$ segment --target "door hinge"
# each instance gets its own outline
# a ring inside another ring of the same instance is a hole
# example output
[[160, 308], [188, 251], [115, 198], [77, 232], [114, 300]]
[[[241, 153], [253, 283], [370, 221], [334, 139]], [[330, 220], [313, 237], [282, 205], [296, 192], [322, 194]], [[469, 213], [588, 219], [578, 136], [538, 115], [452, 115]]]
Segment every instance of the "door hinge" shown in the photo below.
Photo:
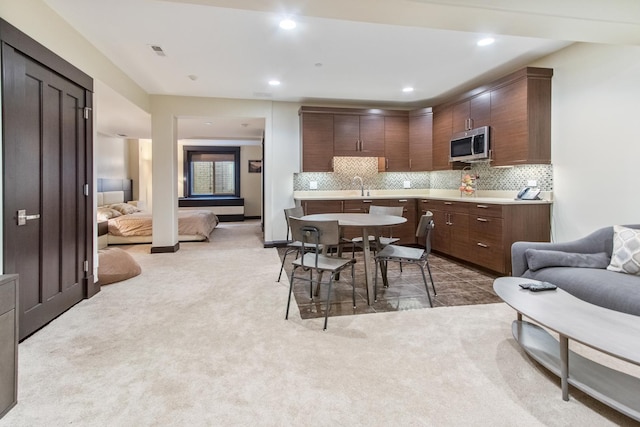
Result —
[[88, 272], [89, 268], [89, 265], [88, 260], [85, 260], [83, 264], [83, 268], [84, 270], [82, 271], [87, 272]]
[[89, 186], [88, 184], [84, 184], [83, 188], [83, 192], [84, 196], [89, 196]]
[[84, 107], [84, 119], [89, 119], [89, 115], [92, 110], [92, 108], [90, 107]]

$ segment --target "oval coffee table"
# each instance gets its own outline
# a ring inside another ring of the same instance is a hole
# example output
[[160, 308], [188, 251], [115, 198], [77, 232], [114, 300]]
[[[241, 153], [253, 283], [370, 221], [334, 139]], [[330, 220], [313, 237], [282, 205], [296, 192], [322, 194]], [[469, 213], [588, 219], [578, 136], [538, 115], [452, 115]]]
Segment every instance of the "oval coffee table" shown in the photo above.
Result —
[[[592, 348], [636, 365], [640, 364], [640, 317], [608, 309], [585, 302], [560, 289], [537, 292], [521, 289], [519, 283], [539, 283], [534, 280], [515, 277], [503, 277], [495, 280], [493, 287], [496, 294], [517, 311], [517, 319], [512, 324], [512, 332], [515, 339], [530, 356], [552, 372], [561, 377], [562, 398], [569, 401], [568, 388], [569, 384], [636, 420], [640, 421], [640, 378], [606, 367], [568, 350], [568, 340], [572, 339]], [[540, 326], [522, 320], [522, 315], [559, 334], [559, 342]]]

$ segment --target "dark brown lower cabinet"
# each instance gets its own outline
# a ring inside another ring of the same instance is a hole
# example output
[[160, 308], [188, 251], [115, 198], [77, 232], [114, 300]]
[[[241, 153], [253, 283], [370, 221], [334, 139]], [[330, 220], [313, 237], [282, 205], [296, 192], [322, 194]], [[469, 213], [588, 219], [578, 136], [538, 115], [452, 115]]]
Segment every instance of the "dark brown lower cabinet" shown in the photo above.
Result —
[[432, 246], [433, 250], [496, 272], [507, 275], [511, 274], [511, 245], [517, 241], [550, 241], [550, 204], [520, 204], [516, 203], [500, 204], [477, 203], [472, 200], [462, 202], [432, 199], [420, 199], [418, 212], [419, 216], [428, 210], [433, 212], [435, 226], [432, 237]]
[[0, 419], [17, 403], [17, 379], [18, 345], [18, 275], [0, 275]]

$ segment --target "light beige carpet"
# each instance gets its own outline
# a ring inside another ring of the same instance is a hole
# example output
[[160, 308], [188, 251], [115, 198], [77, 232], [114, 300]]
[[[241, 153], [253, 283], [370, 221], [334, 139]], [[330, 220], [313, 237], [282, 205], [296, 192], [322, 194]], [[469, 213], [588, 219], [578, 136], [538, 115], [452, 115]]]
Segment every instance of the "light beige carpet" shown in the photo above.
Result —
[[450, 307], [330, 318], [328, 331], [322, 332], [322, 319], [301, 320], [294, 304], [290, 320], [284, 321], [288, 282], [276, 283], [280, 263], [275, 249], [262, 249], [258, 223], [222, 223], [213, 233], [211, 243], [183, 243], [178, 253], [149, 255], [149, 245], [125, 247], [143, 268], [140, 276], [104, 287], [98, 295], [76, 306], [19, 345], [19, 404], [0, 421], [0, 426], [356, 426], [570, 426], [633, 425], [627, 418], [571, 388], [571, 401], [562, 402], [558, 379], [525, 357], [511, 336], [510, 325], [516, 314], [504, 304]]

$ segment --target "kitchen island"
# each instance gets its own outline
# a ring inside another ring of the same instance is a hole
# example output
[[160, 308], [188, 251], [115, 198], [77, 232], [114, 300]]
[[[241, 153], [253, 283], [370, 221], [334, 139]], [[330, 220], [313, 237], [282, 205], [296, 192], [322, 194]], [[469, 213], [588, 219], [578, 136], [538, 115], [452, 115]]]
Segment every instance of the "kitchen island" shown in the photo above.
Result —
[[550, 241], [550, 220], [551, 194], [545, 192], [540, 196], [545, 200], [515, 200], [516, 191], [481, 191], [475, 196], [461, 196], [458, 190], [407, 189], [403, 190], [372, 190], [362, 196], [360, 190], [324, 191], [294, 191], [294, 198], [304, 209], [306, 214], [349, 212], [368, 213], [368, 206], [375, 205], [392, 206], [402, 204], [407, 221], [394, 237], [400, 237], [400, 244], [416, 245], [415, 234], [418, 218], [426, 211], [433, 212], [435, 225], [431, 247], [436, 252], [500, 274], [510, 275], [511, 271], [511, 244], [516, 241]]

